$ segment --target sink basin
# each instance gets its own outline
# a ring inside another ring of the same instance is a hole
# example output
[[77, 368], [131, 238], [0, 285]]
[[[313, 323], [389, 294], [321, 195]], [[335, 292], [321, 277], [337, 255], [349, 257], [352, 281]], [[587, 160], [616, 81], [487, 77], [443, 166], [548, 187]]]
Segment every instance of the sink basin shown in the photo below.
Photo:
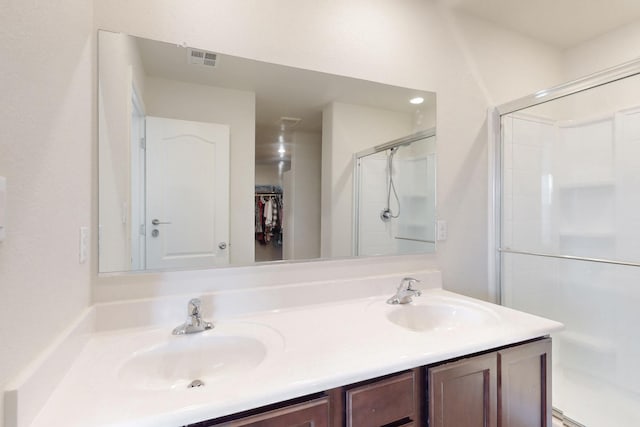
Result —
[[389, 306], [386, 312], [386, 318], [392, 323], [406, 329], [417, 332], [451, 330], [463, 327], [467, 328], [487, 325], [499, 321], [498, 315], [491, 310], [478, 304], [465, 301], [458, 301], [451, 298], [434, 298], [430, 300], [420, 300], [416, 299], [410, 304]]
[[[235, 378], [239, 375], [249, 374], [266, 360], [268, 356], [282, 347], [278, 333], [265, 334], [263, 330], [254, 336], [250, 334], [224, 331], [215, 328], [206, 332], [180, 336], [166, 335], [161, 342], [139, 350], [124, 362], [118, 371], [118, 377], [124, 384], [132, 388], [147, 390], [186, 390], [192, 387], [199, 387]], [[278, 335], [274, 341], [273, 334]]]

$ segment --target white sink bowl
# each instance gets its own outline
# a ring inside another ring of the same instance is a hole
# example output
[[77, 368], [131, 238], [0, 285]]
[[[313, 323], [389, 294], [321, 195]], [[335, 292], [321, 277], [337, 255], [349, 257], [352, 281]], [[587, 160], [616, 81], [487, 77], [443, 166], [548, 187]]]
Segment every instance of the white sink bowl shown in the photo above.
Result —
[[249, 375], [263, 363], [268, 357], [281, 350], [283, 342], [279, 334], [261, 325], [249, 324], [234, 331], [216, 327], [206, 332], [176, 336], [167, 333], [159, 342], [138, 350], [122, 364], [118, 371], [119, 380], [130, 388], [146, 390], [189, 390], [196, 380], [204, 387], [244, 375]]
[[[407, 304], [391, 305], [387, 304], [382, 310], [388, 321], [407, 330], [418, 332], [443, 331], [449, 331], [464, 327], [466, 329], [485, 326], [499, 322], [499, 316], [490, 308], [465, 300], [439, 296], [432, 296], [427, 294], [419, 297], [414, 297], [413, 302]], [[383, 307], [383, 303], [378, 301], [375, 305], [379, 308]]]

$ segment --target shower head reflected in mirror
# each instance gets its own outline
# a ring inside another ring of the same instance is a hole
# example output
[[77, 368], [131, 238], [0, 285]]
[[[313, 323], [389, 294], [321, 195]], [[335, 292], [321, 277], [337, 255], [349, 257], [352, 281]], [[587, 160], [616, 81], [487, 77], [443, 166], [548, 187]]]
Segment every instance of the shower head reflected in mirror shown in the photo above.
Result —
[[[386, 206], [381, 212], [380, 217], [383, 222], [387, 222], [400, 216], [400, 201], [395, 186], [393, 175], [393, 159], [400, 146], [394, 146], [389, 149], [389, 153], [387, 157], [387, 201]], [[393, 192], [397, 207], [397, 212], [395, 215], [391, 209], [391, 193]]]

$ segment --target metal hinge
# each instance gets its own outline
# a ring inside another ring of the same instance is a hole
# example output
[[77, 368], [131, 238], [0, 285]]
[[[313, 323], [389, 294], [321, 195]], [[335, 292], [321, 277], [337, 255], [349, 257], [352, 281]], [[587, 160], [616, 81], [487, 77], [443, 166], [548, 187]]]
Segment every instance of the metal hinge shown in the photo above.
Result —
[[146, 149], [146, 139], [145, 137], [141, 137], [139, 142], [140, 144], [140, 148], [142, 149]]

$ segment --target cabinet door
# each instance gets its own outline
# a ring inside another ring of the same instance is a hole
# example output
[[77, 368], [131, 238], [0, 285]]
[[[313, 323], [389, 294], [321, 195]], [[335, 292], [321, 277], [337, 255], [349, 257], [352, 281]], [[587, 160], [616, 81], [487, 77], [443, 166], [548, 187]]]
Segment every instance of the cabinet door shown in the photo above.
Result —
[[495, 352], [490, 354], [461, 360], [428, 369], [429, 427], [497, 427], [497, 356]]
[[541, 340], [498, 351], [498, 356], [500, 367], [500, 394], [498, 406], [499, 416], [499, 427], [551, 427], [551, 338]]
[[319, 399], [274, 410], [264, 413], [236, 420], [213, 425], [212, 427], [329, 427], [329, 399], [325, 397]]

